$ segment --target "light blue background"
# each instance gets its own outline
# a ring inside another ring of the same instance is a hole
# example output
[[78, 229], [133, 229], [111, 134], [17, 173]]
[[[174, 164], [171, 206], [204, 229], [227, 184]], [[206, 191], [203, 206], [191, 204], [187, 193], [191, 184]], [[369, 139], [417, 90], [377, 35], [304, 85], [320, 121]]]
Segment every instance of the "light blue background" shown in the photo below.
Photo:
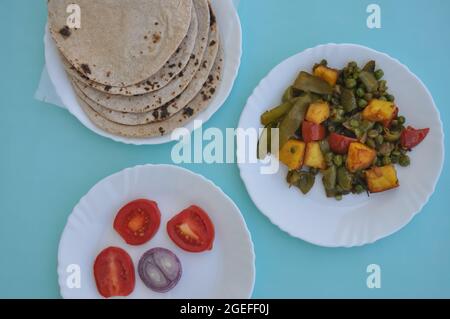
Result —
[[[75, 204], [100, 179], [130, 166], [147, 163], [170, 163], [171, 144], [160, 146], [138, 147], [120, 144], [98, 136], [86, 129], [66, 111], [33, 99], [44, 61], [42, 40], [46, 18], [45, 1], [27, 0], [2, 0], [0, 4], [0, 172], [0, 297], [59, 297], [56, 270], [58, 242], [67, 218]], [[449, 170], [444, 170], [436, 192], [422, 212], [403, 230], [370, 246], [350, 249], [327, 249], [314, 246], [284, 234], [258, 211], [247, 195], [236, 165], [187, 165], [186, 167], [211, 179], [230, 195], [241, 209], [251, 231], [255, 245], [257, 273], [254, 297], [450, 297], [450, 177]], [[241, 69], [233, 91], [227, 102], [205, 127], [236, 127], [242, 109], [255, 86], [274, 66], [291, 55], [318, 44], [332, 42], [350, 42], [362, 44], [387, 53], [409, 66], [428, 86], [434, 97], [445, 125], [450, 119], [450, 40], [450, 2], [446, 0], [397, 1], [381, 0], [306, 1], [294, 0], [241, 0], [239, 9], [243, 30], [243, 57]], [[382, 6], [382, 30], [369, 30], [366, 26], [366, 6], [374, 1]], [[372, 262], [382, 266], [382, 289], [370, 290], [366, 287], [366, 266]], [[450, 149], [447, 139], [446, 150]], [[444, 126], [448, 136], [448, 126]]]

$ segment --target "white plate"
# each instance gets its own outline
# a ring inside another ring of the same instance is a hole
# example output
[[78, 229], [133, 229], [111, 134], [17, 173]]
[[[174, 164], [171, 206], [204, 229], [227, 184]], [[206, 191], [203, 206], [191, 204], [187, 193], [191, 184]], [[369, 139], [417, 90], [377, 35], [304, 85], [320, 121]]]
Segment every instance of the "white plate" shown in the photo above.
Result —
[[320, 177], [318, 178], [312, 192], [305, 196], [296, 189], [289, 189], [285, 179], [288, 170], [283, 165], [277, 175], [261, 175], [258, 170], [262, 164], [239, 164], [241, 176], [252, 199], [258, 208], [276, 225], [291, 235], [321, 246], [336, 247], [347, 247], [368, 244], [396, 232], [408, 223], [426, 204], [434, 190], [442, 169], [444, 157], [443, 131], [439, 113], [429, 92], [423, 83], [405, 66], [387, 55], [362, 46], [350, 44], [326, 44], [304, 51], [286, 60], [272, 70], [266, 78], [262, 80], [249, 99], [241, 116], [239, 128], [260, 128], [259, 116], [262, 112], [278, 104], [285, 88], [293, 82], [300, 70], [310, 70], [314, 64], [325, 58], [332, 67], [343, 68], [351, 59], [362, 64], [373, 58], [384, 71], [390, 92], [396, 96], [396, 101], [402, 115], [406, 116], [408, 124], [418, 128], [430, 127], [431, 131], [425, 141], [410, 154], [412, 163], [408, 168], [397, 168], [401, 186], [397, 189], [367, 197], [363, 195], [348, 195], [341, 202], [326, 198]]
[[[216, 15], [220, 32], [221, 42], [224, 52], [224, 70], [222, 82], [217, 93], [208, 108], [199, 114], [195, 119], [207, 122], [216, 111], [221, 107], [228, 97], [231, 91], [239, 69], [242, 52], [242, 32], [238, 14], [232, 0], [212, 0], [211, 2]], [[162, 137], [142, 138], [127, 138], [110, 134], [100, 129], [91, 122], [77, 102], [76, 96], [69, 79], [65, 71], [57, 49], [46, 26], [46, 32], [44, 40], [45, 46], [45, 58], [49, 76], [61, 100], [70, 113], [74, 115], [81, 123], [89, 129], [102, 136], [107, 137], [115, 141], [129, 144], [142, 145], [161, 144], [171, 142], [171, 138], [170, 134]], [[191, 131], [194, 129], [194, 123], [191, 121], [183, 127]]]
[[[201, 176], [179, 167], [166, 165], [147, 165], [128, 169], [108, 177], [97, 184], [79, 202], [69, 218], [60, 241], [58, 256], [58, 272], [61, 295], [65, 298], [100, 298], [95, 285], [93, 274], [93, 264], [96, 257], [101, 250], [110, 246], [117, 246], [126, 250], [133, 259], [135, 267], [145, 251], [155, 247], [163, 247], [172, 250], [180, 259], [183, 269], [182, 279], [174, 289], [164, 294], [156, 293], [146, 288], [136, 273], [136, 288], [129, 298], [250, 298], [254, 287], [255, 271], [255, 259], [252, 241], [244, 220], [237, 206], [215, 185]], [[209, 214], [215, 226], [216, 234], [213, 251], [197, 254], [185, 252], [177, 247], [170, 239], [165, 228], [167, 221], [179, 212], [194, 204], [200, 206]], [[125, 204], [137, 198], [146, 198], [156, 201], [161, 211], [161, 226], [154, 238], [147, 243], [138, 247], [127, 245], [112, 227], [116, 213]], [[70, 274], [66, 271], [70, 265], [78, 265], [81, 270], [81, 288], [71, 288], [66, 284]]]

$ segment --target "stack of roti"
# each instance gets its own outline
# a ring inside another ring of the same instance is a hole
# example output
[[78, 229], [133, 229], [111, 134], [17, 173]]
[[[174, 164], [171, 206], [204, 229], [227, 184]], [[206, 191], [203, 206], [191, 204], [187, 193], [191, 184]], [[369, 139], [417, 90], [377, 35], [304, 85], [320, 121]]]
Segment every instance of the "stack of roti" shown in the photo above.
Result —
[[[219, 31], [214, 13], [208, 0], [48, 0], [50, 30], [58, 49], [81, 106], [91, 121], [101, 129], [112, 134], [128, 137], [148, 137], [165, 135], [184, 125], [209, 105], [218, 89], [223, 71], [223, 52], [220, 46]], [[67, 9], [71, 4], [77, 4], [80, 9], [80, 29], [69, 27], [71, 17]]]

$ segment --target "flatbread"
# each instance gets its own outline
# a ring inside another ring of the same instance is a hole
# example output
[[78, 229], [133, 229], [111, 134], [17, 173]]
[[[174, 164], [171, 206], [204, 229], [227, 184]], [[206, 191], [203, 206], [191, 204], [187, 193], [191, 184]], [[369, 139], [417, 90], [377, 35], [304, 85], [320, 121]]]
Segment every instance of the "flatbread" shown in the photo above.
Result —
[[137, 138], [142, 138], [168, 135], [176, 129], [182, 127], [187, 123], [195, 118], [196, 116], [207, 108], [213, 100], [218, 91], [222, 79], [223, 65], [223, 59], [219, 59], [211, 73], [213, 76], [204, 84], [202, 89], [188, 105], [166, 121], [153, 123], [144, 125], [131, 126], [116, 123], [108, 120], [103, 117], [93, 109], [80, 97], [78, 97], [80, 105], [92, 122], [101, 129], [112, 134], [126, 137]]
[[[198, 22], [197, 15], [194, 5], [192, 11], [192, 16], [190, 26], [187, 34], [180, 46], [166, 63], [157, 73], [146, 80], [137, 84], [123, 88], [119, 87], [107, 86], [90, 80], [81, 73], [77, 71], [75, 67], [71, 65], [65, 57], [61, 56], [65, 68], [70, 77], [79, 81], [100, 91], [111, 94], [124, 95], [140, 95], [155, 91], [165, 86], [186, 67], [193, 52], [198, 31]], [[206, 26], [204, 32], [208, 32], [207, 27]]]
[[[91, 100], [80, 91], [75, 84], [74, 87], [76, 94], [85, 100], [93, 110], [100, 114], [103, 117], [113, 122], [126, 125], [140, 125], [163, 121], [169, 119], [186, 106], [189, 102], [193, 100], [203, 87], [204, 83], [211, 81], [220, 74], [223, 63], [223, 51], [220, 47], [214, 64], [206, 59], [205, 68], [201, 67], [185, 91], [176, 98], [160, 108], [154, 110], [154, 111], [143, 113], [131, 113], [114, 111], [106, 108]], [[217, 71], [212, 72], [213, 69]]]
[[[200, 24], [209, 23], [209, 37], [202, 35], [198, 36], [198, 41], [195, 46], [193, 55], [184, 70], [173, 80], [166, 86], [157, 91], [139, 96], [124, 96], [108, 94], [94, 89], [80, 82], [75, 80], [76, 85], [89, 99], [109, 109], [122, 112], [139, 113], [148, 112], [156, 109], [164, 105], [175, 98], [185, 90], [195, 75], [199, 68], [203, 67], [201, 64], [203, 60], [208, 59], [214, 61], [218, 51], [219, 43], [219, 36], [217, 26], [214, 19], [205, 19], [199, 18]], [[206, 15], [210, 17], [208, 4], [206, 1], [206, 8], [197, 10], [199, 17]]]
[[76, 30], [67, 28], [67, 20], [70, 15], [66, 11], [69, 5], [73, 4], [74, 0], [48, 0], [48, 18], [50, 31], [60, 51], [77, 70], [93, 81], [107, 85], [125, 87], [144, 81], [160, 70], [178, 48], [186, 35], [191, 21], [192, 0], [76, 0], [81, 10], [81, 28]]

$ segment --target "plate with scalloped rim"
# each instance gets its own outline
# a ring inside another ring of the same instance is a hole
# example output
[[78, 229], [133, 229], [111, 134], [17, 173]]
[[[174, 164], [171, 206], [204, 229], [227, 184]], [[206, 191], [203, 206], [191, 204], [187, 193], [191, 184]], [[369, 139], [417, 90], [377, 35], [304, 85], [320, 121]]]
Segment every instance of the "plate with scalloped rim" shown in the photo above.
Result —
[[[329, 247], [351, 247], [372, 243], [399, 230], [411, 221], [414, 216], [421, 211], [433, 193], [442, 170], [444, 159], [444, 135], [439, 112], [430, 93], [422, 81], [409, 70], [405, 65], [385, 54], [363, 46], [352, 44], [326, 44], [309, 49], [289, 58], [277, 66], [262, 80], [248, 100], [240, 119], [239, 128], [261, 128], [259, 115], [279, 103], [285, 88], [291, 84], [301, 70], [310, 70], [314, 64], [326, 58], [332, 68], [342, 68], [350, 61], [355, 61], [360, 65], [370, 60], [375, 60], [380, 68], [384, 70], [390, 91], [396, 98], [396, 103], [409, 124], [415, 127], [430, 127], [431, 131], [425, 141], [411, 152], [411, 166], [404, 168], [397, 166], [400, 187], [394, 190], [368, 196], [364, 195], [347, 195], [341, 202], [326, 197], [322, 183], [318, 179], [309, 194], [303, 195], [297, 189], [289, 188], [285, 180], [287, 169], [283, 164], [277, 174], [262, 176], [259, 172], [263, 163], [253, 164], [239, 164], [241, 177], [253, 201], [262, 213], [268, 217], [272, 223], [291, 235], [317, 245]], [[257, 149], [248, 149], [241, 152], [246, 156]], [[238, 142], [238, 148], [242, 151], [243, 145]]]
[[[96, 288], [93, 272], [93, 266], [96, 256], [104, 249], [110, 246], [120, 247], [129, 253], [136, 269], [139, 258], [149, 249], [159, 247], [170, 249], [179, 257], [183, 268], [183, 275], [175, 288], [166, 293], [156, 293], [147, 288], [136, 274], [136, 287], [129, 298], [138, 299], [169, 298], [184, 299], [221, 299], [250, 298], [253, 290], [255, 278], [255, 258], [252, 240], [243, 217], [239, 209], [225, 193], [210, 181], [199, 175], [185, 169], [171, 165], [145, 165], [123, 170], [104, 179], [94, 186], [78, 203], [69, 218], [60, 241], [58, 255], [58, 271], [60, 291], [63, 298], [88, 299], [101, 298]], [[180, 211], [194, 204], [204, 209], [209, 215], [215, 227], [216, 233], [213, 250], [197, 254], [185, 252], [172, 242], [166, 231], [166, 222]], [[130, 246], [113, 230], [113, 222], [117, 212], [124, 204], [139, 198], [144, 198], [156, 201], [161, 212], [161, 225], [155, 236], [146, 244], [139, 246]], [[70, 288], [67, 282], [71, 278], [70, 265], [77, 265], [81, 271], [81, 288]]]
[[[240, 66], [242, 51], [242, 31], [239, 17], [235, 6], [232, 0], [212, 0], [211, 3], [215, 13], [218, 23], [222, 47], [224, 51], [224, 65], [222, 79], [219, 89], [208, 108], [196, 116], [195, 120], [201, 120], [204, 125], [225, 102], [232, 90]], [[137, 145], [148, 145], [161, 144], [171, 142], [171, 134], [159, 137], [143, 138], [130, 138], [114, 135], [106, 132], [100, 129], [92, 123], [82, 109], [77, 101], [75, 92], [65, 71], [57, 49], [49, 33], [47, 26], [44, 39], [45, 51], [45, 59], [48, 72], [50, 79], [54, 86], [57, 94], [68, 111], [73, 115], [86, 127], [97, 134], [111, 139], [118, 142]], [[193, 120], [183, 126], [191, 132], [195, 129]]]

